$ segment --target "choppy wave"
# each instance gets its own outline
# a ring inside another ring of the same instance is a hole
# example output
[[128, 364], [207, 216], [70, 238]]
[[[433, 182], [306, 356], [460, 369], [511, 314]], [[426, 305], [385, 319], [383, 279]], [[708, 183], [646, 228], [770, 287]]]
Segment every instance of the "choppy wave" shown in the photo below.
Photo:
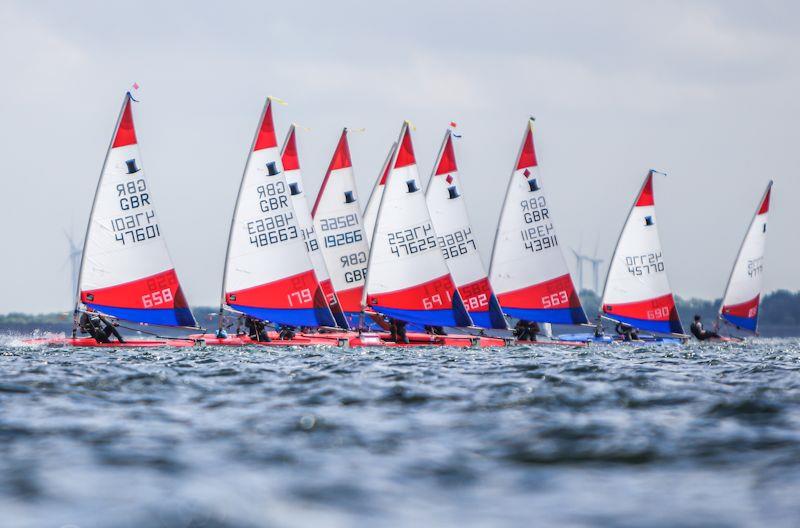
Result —
[[81, 350], [21, 347], [18, 335], [0, 339], [0, 514], [2, 526], [431, 526], [565, 525], [576, 526], [794, 526], [800, 514], [800, 341], [759, 339], [748, 343], [647, 348], [627, 346], [557, 349], [544, 347], [479, 350], [443, 349], [222, 349]]

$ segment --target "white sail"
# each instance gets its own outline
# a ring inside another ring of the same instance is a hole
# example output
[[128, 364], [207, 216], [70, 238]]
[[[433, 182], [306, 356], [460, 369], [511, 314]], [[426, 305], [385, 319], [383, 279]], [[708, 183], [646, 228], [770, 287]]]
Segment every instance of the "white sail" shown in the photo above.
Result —
[[152, 192], [144, 172], [133, 120], [131, 96], [128, 92], [125, 97], [110, 146], [104, 163], [88, 225], [78, 282], [79, 299], [86, 307], [117, 318], [147, 324], [193, 327], [197, 326], [182, 290], [172, 263], [155, 209]]
[[649, 171], [623, 228], [611, 261], [602, 299], [602, 311], [609, 319], [629, 324], [636, 328], [662, 333], [682, 334], [683, 330], [668, 279], [657, 224], [653, 187], [653, 171]]
[[403, 321], [424, 325], [447, 326], [470, 326], [472, 321], [458, 298], [454, 283], [437, 244], [436, 236], [421, 187], [408, 124], [404, 123], [384, 188], [375, 226], [367, 275], [366, 304], [375, 311]]
[[738, 328], [756, 332], [757, 328], [760, 301], [763, 285], [763, 265], [772, 182], [770, 181], [759, 203], [740, 248], [727, 285], [720, 309], [720, 317]]
[[333, 326], [335, 323], [318, 281], [303, 238], [291, 198], [291, 192], [282, 168], [273, 121], [271, 100], [267, 99], [243, 176], [232, 221], [223, 280], [224, 303], [235, 310], [272, 323], [296, 326]]
[[465, 202], [455, 155], [452, 132], [447, 130], [438, 155], [426, 193], [426, 200], [439, 246], [463, 303], [475, 325], [480, 327], [506, 329], [507, 325], [499, 304], [493, 292], [474, 237]]
[[312, 219], [321, 244], [321, 251], [330, 274], [333, 288], [350, 326], [356, 327], [360, 318], [364, 284], [366, 276], [369, 247], [363, 226], [347, 136], [347, 129], [344, 129], [341, 135], [312, 210]]
[[294, 211], [315, 273], [326, 300], [338, 326], [348, 329], [348, 324], [342, 310], [332, 284], [320, 247], [306, 197], [305, 188], [302, 177], [296, 137], [296, 128], [293, 123], [288, 132], [281, 151], [281, 158], [287, 183], [288, 183]]
[[555, 229], [551, 207], [545, 194], [533, 140], [533, 118], [526, 125], [521, 147], [508, 186], [497, 230], [490, 268], [489, 278], [500, 304], [508, 315], [522, 320], [566, 324], [579, 324], [588, 322], [577, 294]]
[[385, 160], [366, 205], [363, 215], [363, 224], [368, 243], [371, 243], [378, 211], [383, 194], [385, 183], [391, 168], [391, 163], [397, 143], [393, 143]]

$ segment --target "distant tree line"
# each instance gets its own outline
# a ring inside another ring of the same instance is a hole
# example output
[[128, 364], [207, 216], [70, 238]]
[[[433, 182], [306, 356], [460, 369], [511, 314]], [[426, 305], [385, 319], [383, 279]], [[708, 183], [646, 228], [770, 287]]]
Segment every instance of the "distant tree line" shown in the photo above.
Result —
[[[763, 330], [769, 327], [797, 327], [800, 333], [800, 292], [790, 292], [786, 290], [778, 290], [764, 296], [761, 304], [759, 322], [759, 327]], [[686, 329], [695, 314], [700, 315], [707, 325], [717, 318], [721, 300], [685, 299], [676, 297], [676, 306]], [[600, 298], [595, 292], [588, 290], [582, 290], [580, 296], [588, 317], [592, 320], [598, 312], [600, 305]]]

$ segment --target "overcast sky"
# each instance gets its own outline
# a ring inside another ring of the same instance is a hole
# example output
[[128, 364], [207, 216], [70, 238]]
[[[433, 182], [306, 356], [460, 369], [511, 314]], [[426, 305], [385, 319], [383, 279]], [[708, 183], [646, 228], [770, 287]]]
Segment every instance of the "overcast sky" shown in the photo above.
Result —
[[755, 205], [769, 178], [775, 181], [766, 267], [766, 289], [800, 289], [797, 261], [798, 133], [800, 118], [800, 9], [795, 2], [593, 2], [235, 2], [15, 2], [0, 2], [0, 166], [3, 180], [0, 207], [5, 258], [0, 261], [0, 312], [67, 310], [72, 297], [64, 227], [82, 238], [99, 172], [124, 92], [134, 80], [141, 85], [135, 116], [140, 147], [164, 233], [191, 304], [217, 304], [229, 222], [242, 169], [265, 95], [273, 94], [290, 102], [274, 114], [281, 139], [291, 121], [312, 128], [298, 137], [306, 188], [316, 193], [342, 126], [367, 128], [364, 134], [351, 134], [351, 148], [362, 204], [404, 119], [416, 124], [414, 139], [420, 169], [426, 180], [447, 123], [455, 120], [463, 137], [456, 146], [465, 193], [484, 258], [488, 260], [504, 191], [528, 115], [537, 116], [537, 153], [561, 243], [608, 259], [633, 197], [650, 166], [670, 173], [656, 181], [655, 192], [666, 262], [674, 291], [682, 297], [719, 298]]

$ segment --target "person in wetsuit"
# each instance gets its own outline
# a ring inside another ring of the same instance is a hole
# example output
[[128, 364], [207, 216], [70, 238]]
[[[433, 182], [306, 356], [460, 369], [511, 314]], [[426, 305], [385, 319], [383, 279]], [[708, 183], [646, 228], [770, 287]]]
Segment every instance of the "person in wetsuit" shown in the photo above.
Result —
[[245, 317], [245, 327], [251, 340], [258, 342], [270, 342], [271, 338], [269, 337], [268, 332], [263, 321], [257, 319], [252, 317]]
[[294, 327], [288, 325], [280, 327], [279, 336], [279, 340], [293, 340], [296, 334]]
[[539, 323], [520, 320], [516, 324], [514, 330], [514, 334], [517, 339], [521, 341], [537, 341], [537, 335], [540, 331]]
[[390, 331], [390, 340], [396, 343], [410, 344], [410, 341], [408, 337], [406, 329], [407, 323], [403, 321], [395, 319], [389, 319]]
[[604, 330], [602, 322], [602, 319], [598, 316], [596, 325], [594, 331], [594, 337], [599, 339], [604, 337]]
[[116, 328], [116, 324], [109, 321], [104, 317], [98, 314], [83, 312], [79, 320], [79, 326], [81, 333], [88, 334], [99, 343], [111, 343], [110, 336], [114, 336], [119, 343], [124, 343], [124, 340]]
[[626, 342], [639, 340], [639, 336], [637, 330], [632, 326], [622, 322], [618, 322], [615, 327], [615, 330], [622, 338]]
[[708, 340], [715, 338], [720, 338], [720, 335], [716, 332], [705, 330], [701, 321], [701, 315], [695, 315], [693, 321], [690, 326], [690, 330], [694, 337], [700, 341]]
[[431, 335], [438, 336], [446, 335], [443, 327], [441, 326], [437, 326], [427, 325], [424, 327], [426, 332], [427, 333]]

